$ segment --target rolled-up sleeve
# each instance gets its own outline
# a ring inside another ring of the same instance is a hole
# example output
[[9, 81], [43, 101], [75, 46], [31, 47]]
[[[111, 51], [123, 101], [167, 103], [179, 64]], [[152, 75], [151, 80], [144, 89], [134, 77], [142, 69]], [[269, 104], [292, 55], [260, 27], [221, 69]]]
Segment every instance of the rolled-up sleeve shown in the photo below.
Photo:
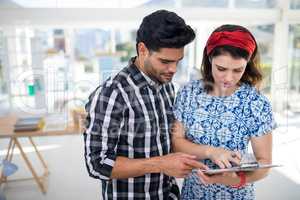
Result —
[[99, 87], [92, 93], [86, 106], [86, 110], [88, 114], [86, 121], [86, 129], [84, 133], [85, 153], [84, 151], [85, 160], [88, 172], [90, 176], [96, 178], [104, 180], [109, 180], [111, 175], [112, 171], [116, 158], [116, 146], [119, 138], [120, 132], [120, 127], [123, 117], [124, 102], [120, 93], [117, 89], [113, 89], [112, 87]]

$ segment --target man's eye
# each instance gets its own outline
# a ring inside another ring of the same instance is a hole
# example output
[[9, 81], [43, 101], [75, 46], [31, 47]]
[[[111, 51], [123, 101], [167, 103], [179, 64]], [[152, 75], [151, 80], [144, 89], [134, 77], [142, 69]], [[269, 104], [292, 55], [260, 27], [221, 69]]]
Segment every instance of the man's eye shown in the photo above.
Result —
[[167, 61], [160, 61], [164, 64], [169, 64], [171, 62]]

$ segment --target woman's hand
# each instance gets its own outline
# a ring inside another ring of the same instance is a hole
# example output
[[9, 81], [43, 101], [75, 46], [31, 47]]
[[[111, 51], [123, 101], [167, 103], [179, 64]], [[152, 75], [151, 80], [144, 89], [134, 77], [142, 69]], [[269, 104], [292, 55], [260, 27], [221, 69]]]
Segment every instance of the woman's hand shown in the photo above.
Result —
[[240, 181], [240, 177], [236, 174], [238, 173], [232, 172], [227, 172], [219, 174], [213, 175], [209, 175], [211, 176], [206, 175], [200, 170], [198, 170], [197, 173], [201, 182], [206, 185], [209, 184], [213, 184], [215, 183], [227, 185], [229, 186], [238, 184]]
[[232, 166], [231, 162], [235, 164], [235, 165], [239, 165], [241, 160], [241, 155], [240, 153], [236, 151], [232, 151], [221, 148], [211, 147], [208, 150], [207, 156], [208, 158], [222, 169], [224, 168], [228, 168], [232, 167]]

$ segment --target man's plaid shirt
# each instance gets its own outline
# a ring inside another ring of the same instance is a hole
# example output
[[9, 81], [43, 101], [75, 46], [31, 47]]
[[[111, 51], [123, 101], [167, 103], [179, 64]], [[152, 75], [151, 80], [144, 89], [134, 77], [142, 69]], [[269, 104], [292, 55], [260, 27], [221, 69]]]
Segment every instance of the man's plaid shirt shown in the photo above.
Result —
[[121, 156], [129, 158], [147, 158], [166, 155], [170, 152], [171, 145], [170, 130], [173, 119], [172, 107], [174, 99], [174, 86], [170, 83], [159, 85], [154, 82], [140, 71], [133, 63], [135, 58], [132, 58], [128, 67], [126, 67], [115, 76], [107, 81], [92, 93], [86, 106], [88, 114], [87, 119], [86, 130], [84, 134], [85, 150], [85, 158], [88, 171], [91, 176], [102, 180], [102, 191], [103, 199], [179, 199], [179, 190], [174, 178], [161, 173], [146, 174], [143, 176], [125, 179], [110, 179], [111, 173], [117, 156]]

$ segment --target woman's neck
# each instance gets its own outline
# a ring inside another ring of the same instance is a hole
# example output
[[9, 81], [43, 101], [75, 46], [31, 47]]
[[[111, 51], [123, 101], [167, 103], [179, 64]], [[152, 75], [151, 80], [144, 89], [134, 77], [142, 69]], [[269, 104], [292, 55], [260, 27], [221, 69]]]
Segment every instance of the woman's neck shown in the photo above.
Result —
[[212, 91], [209, 92], [210, 95], [215, 96], [231, 96], [236, 90], [239, 86], [237, 85], [235, 86], [230, 88], [224, 89], [226, 88], [222, 88], [215, 86], [214, 86]]

